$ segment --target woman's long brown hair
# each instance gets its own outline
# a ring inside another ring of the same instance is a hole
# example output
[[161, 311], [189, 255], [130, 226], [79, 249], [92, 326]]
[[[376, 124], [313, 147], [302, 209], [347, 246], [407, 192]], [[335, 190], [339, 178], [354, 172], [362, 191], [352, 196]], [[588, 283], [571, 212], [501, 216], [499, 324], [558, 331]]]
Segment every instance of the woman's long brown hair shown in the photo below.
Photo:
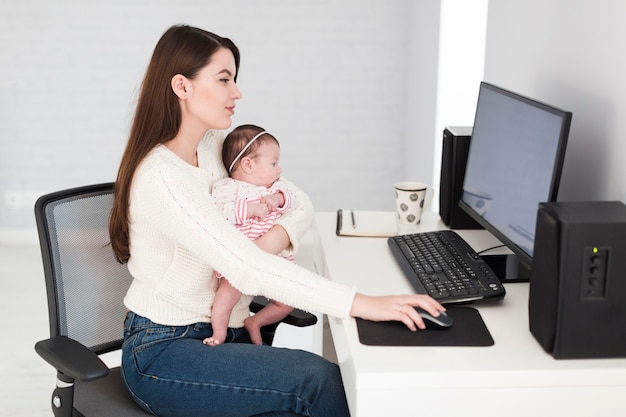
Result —
[[178, 99], [171, 87], [171, 79], [179, 73], [192, 80], [201, 69], [209, 63], [213, 54], [220, 49], [227, 48], [233, 53], [237, 72], [239, 68], [240, 59], [239, 50], [231, 40], [200, 29], [184, 25], [178, 25], [168, 29], [157, 43], [143, 81], [128, 141], [120, 165], [115, 185], [114, 200], [109, 223], [109, 232], [113, 251], [117, 260], [121, 263], [127, 262], [130, 257], [129, 244], [129, 221], [128, 214], [130, 189], [135, 170], [143, 159], [155, 146], [166, 142], [175, 137], [180, 127], [181, 119], [181, 112]]

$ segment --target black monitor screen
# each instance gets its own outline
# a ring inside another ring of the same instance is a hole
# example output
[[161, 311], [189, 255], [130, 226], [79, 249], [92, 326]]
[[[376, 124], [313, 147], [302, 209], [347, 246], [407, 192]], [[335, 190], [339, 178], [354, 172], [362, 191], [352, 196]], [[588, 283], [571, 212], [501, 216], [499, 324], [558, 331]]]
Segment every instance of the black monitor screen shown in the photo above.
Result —
[[531, 267], [538, 202], [556, 201], [568, 134], [572, 114], [483, 82], [480, 87], [460, 206], [482, 225], [510, 248], [527, 268]]

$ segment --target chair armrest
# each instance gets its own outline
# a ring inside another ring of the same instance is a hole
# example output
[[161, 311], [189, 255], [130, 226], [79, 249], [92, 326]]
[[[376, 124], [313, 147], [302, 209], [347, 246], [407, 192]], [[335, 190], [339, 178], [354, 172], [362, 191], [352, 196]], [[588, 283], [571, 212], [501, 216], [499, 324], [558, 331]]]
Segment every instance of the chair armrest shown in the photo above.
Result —
[[[304, 327], [316, 324], [317, 322], [317, 317], [313, 314], [298, 309], [294, 309], [288, 316], [284, 318], [281, 322], [298, 327]], [[266, 298], [262, 296], [255, 296], [250, 306], [250, 310], [255, 313], [259, 311], [267, 305], [270, 301]]]
[[98, 379], [108, 375], [109, 369], [107, 365], [93, 352], [83, 345], [76, 341], [65, 336], [57, 336], [44, 340], [40, 341], [35, 344], [35, 350], [41, 357], [60, 372], [74, 379], [78, 379], [86, 382]]

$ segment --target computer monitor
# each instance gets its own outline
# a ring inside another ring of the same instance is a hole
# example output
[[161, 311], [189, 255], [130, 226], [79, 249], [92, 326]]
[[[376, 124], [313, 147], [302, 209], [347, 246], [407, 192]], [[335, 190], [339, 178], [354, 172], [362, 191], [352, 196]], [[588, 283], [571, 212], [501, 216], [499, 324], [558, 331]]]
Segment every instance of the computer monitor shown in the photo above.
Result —
[[532, 263], [538, 202], [556, 201], [572, 115], [571, 113], [520, 95], [482, 81], [480, 86], [461, 199], [459, 203], [461, 208], [508, 247], [517, 257], [503, 261], [501, 257], [484, 257], [502, 281], [527, 280]]

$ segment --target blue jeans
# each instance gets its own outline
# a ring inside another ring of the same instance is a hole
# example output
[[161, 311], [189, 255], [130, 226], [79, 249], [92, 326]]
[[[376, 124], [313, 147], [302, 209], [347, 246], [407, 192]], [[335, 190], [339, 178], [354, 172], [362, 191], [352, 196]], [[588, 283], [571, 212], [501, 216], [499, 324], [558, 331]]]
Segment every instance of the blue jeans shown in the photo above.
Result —
[[177, 416], [186, 417], [216, 416], [223, 417], [264, 416], [290, 416], [337, 417], [350, 416], [339, 370], [336, 365], [315, 354], [298, 350], [276, 348], [245, 343], [248, 339], [244, 329], [231, 330], [231, 341], [215, 347], [205, 346], [201, 340], [212, 335], [212, 326], [206, 322], [185, 326], [166, 326], [154, 323], [147, 319], [131, 312], [126, 316], [122, 352], [122, 368], [124, 379], [133, 399], [145, 410], [161, 417]]

